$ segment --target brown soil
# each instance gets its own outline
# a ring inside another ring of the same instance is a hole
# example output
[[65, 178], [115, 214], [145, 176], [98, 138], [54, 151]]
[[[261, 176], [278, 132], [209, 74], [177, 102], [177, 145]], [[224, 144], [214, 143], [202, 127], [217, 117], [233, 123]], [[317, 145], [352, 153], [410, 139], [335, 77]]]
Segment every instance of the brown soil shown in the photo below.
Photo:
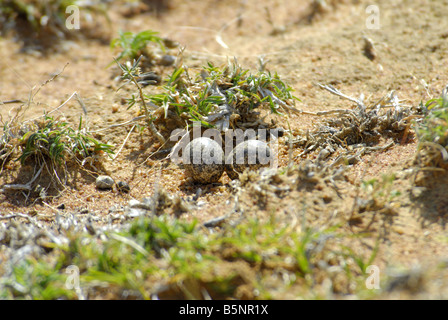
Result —
[[[379, 30], [366, 30], [366, 11], [369, 1], [331, 1], [326, 10], [316, 13], [309, 24], [311, 1], [295, 2], [283, 0], [232, 1], [177, 1], [171, 1], [169, 9], [157, 15], [151, 12], [125, 16], [123, 7], [117, 6], [108, 13], [113, 23], [107, 33], [117, 35], [119, 30], [140, 31], [149, 29], [160, 31], [161, 35], [180, 42], [185, 48], [184, 63], [195, 73], [208, 61], [223, 63], [235, 56], [244, 67], [257, 70], [259, 56], [269, 61], [266, 68], [277, 73], [295, 90], [293, 94], [301, 99], [296, 108], [311, 112], [354, 107], [350, 103], [319, 88], [316, 83], [331, 84], [347, 95], [358, 97], [364, 93], [366, 101], [374, 102], [393, 89], [406, 105], [415, 105], [437, 96], [448, 82], [448, 52], [446, 8], [448, 1], [375, 1], [380, 10], [381, 26]], [[448, 218], [448, 179], [446, 175], [436, 176], [430, 182], [417, 179], [407, 171], [412, 165], [418, 143], [412, 132], [406, 142], [386, 137], [379, 144], [394, 143], [390, 149], [364, 156], [360, 162], [347, 168], [344, 180], [337, 183], [337, 189], [323, 182], [296, 188], [279, 196], [271, 193], [264, 196], [264, 200], [254, 203], [256, 179], [243, 184], [240, 198], [240, 206], [247, 215], [263, 216], [272, 213], [286, 218], [305, 212], [308, 225], [319, 228], [340, 223], [347, 232], [368, 234], [363, 240], [353, 244], [353, 250], [369, 252], [380, 235], [380, 249], [375, 263], [384, 271], [389, 267], [411, 268], [417, 265], [424, 270], [432, 270], [448, 256], [446, 225]], [[117, 92], [120, 83], [113, 78], [117, 75], [115, 67], [106, 68], [116, 54], [108, 45], [96, 40], [66, 41], [57, 46], [56, 52], [44, 54], [38, 51], [21, 52], [21, 45], [8, 38], [0, 40], [0, 100], [27, 99], [33, 87], [39, 86], [65, 67], [61, 75], [41, 88], [25, 118], [30, 120], [56, 108], [76, 91], [86, 105], [88, 126], [93, 132], [136, 117], [137, 108], [128, 109], [123, 99], [129, 97], [131, 92], [124, 89]], [[17, 192], [0, 194], [0, 213], [5, 214], [15, 212], [51, 216], [62, 203], [68, 213], [86, 209], [99, 215], [107, 215], [112, 206], [126, 206], [131, 198], [140, 199], [153, 193], [156, 181], [166, 190], [182, 197], [194, 195], [200, 186], [202, 193], [198, 200], [207, 202], [201, 209], [183, 214], [184, 219], [196, 218], [203, 222], [229, 211], [226, 201], [232, 199], [228, 176], [223, 175], [218, 185], [194, 185], [177, 165], [150, 156], [161, 146], [147, 129], [141, 135], [134, 131], [115, 160], [104, 158], [100, 172], [109, 174], [117, 181], [126, 181], [132, 187], [129, 195], [115, 191], [97, 191], [94, 183], [98, 172], [72, 170], [66, 188], [59, 194], [53, 193], [43, 202]], [[360, 182], [392, 173], [396, 176], [392, 189], [401, 193], [389, 203], [394, 212], [370, 210], [368, 214], [353, 216], [355, 202], [363, 196]], [[27, 182], [34, 176], [33, 167], [10, 161], [0, 177], [0, 185]], [[102, 141], [114, 144], [119, 149], [132, 126], [128, 124], [102, 131], [97, 135]], [[302, 134], [324, 118], [304, 114], [288, 116], [294, 134]], [[75, 98], [55, 113], [76, 125], [83, 112]], [[447, 284], [446, 270], [444, 279], [440, 274], [431, 276], [425, 298], [448, 296], [440, 287], [440, 282]], [[376, 57], [372, 61], [363, 54], [363, 36], [369, 37], [375, 45]], [[288, 164], [287, 136], [280, 139], [279, 163], [282, 168]], [[0, 107], [0, 115], [4, 121], [16, 111], [11, 104]], [[294, 165], [302, 165], [306, 159], [296, 157], [304, 150], [296, 147], [293, 151]], [[410, 295], [390, 293], [385, 298], [406, 298]], [[268, 22], [265, 7], [269, 9], [274, 27]], [[215, 41], [219, 34], [228, 48]], [[156, 92], [157, 87], [147, 86], [145, 92]], [[48, 183], [43, 176], [37, 183], [43, 186]], [[309, 154], [308, 159], [314, 159], [318, 154]], [[291, 185], [286, 180], [277, 185]]]

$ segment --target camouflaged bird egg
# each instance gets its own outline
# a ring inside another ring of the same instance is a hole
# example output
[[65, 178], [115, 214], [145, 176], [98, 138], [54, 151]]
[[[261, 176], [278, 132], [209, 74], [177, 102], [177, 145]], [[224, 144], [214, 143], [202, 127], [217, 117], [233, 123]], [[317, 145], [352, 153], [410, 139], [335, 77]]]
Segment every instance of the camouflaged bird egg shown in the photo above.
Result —
[[238, 178], [240, 173], [243, 173], [245, 169], [253, 170], [257, 170], [262, 167], [265, 167], [269, 166], [273, 154], [267, 143], [262, 141], [256, 140], [247, 140], [237, 145], [227, 157], [226, 160], [226, 171], [229, 177], [233, 180]]
[[183, 163], [186, 175], [192, 178], [196, 182], [205, 184], [210, 183], [217, 182], [220, 178], [225, 169], [224, 158], [224, 153], [222, 148], [219, 143], [209, 138], [203, 137], [195, 139], [188, 143], [183, 152]]

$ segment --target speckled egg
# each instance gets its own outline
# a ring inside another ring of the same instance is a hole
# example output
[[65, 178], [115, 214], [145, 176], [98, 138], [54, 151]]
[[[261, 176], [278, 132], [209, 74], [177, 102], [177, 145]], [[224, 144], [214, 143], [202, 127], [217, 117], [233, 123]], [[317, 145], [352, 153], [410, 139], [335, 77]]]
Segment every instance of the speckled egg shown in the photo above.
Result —
[[270, 165], [271, 159], [273, 154], [267, 143], [262, 141], [256, 140], [247, 140], [237, 145], [227, 157], [226, 160], [226, 167], [225, 169], [229, 177], [233, 180], [238, 178], [240, 173], [243, 173], [245, 169], [253, 170], [257, 170], [262, 167], [266, 167]]
[[222, 148], [219, 143], [209, 138], [203, 137], [195, 139], [188, 143], [183, 152], [183, 163], [186, 175], [192, 178], [196, 182], [204, 184], [216, 182], [220, 179], [225, 169], [224, 158], [224, 153]]

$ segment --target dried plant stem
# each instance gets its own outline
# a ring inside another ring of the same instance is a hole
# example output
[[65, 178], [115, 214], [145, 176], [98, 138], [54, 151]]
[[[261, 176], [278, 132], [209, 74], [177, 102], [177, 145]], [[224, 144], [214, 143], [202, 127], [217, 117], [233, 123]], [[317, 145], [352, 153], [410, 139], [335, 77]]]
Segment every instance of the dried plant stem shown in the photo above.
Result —
[[31, 221], [31, 217], [25, 214], [19, 213], [14, 213], [16, 214], [12, 214], [4, 216], [0, 216], [0, 220], [7, 220], [16, 218], [21, 217], [19, 218], [24, 218], [30, 221]]
[[318, 82], [318, 86], [322, 87], [321, 88], [326, 90], [333, 94], [348, 100], [357, 104], [357, 106], [364, 108], [366, 108], [365, 107], [364, 103], [360, 100], [346, 95], [342, 93], [331, 85], [323, 85], [319, 83]]
[[25, 123], [34, 121], [45, 116], [47, 116], [57, 111], [63, 107], [74, 97], [76, 97], [77, 100], [81, 106], [85, 115], [87, 115], [87, 111], [83, 102], [79, 94], [75, 91], [75, 93], [74, 91], [68, 99], [67, 99], [60, 105], [47, 113], [45, 113], [42, 115], [38, 117], [31, 119], [28, 120], [23, 123]]
[[289, 143], [288, 152], [288, 165], [287, 163], [288, 172], [291, 168], [293, 163], [293, 145], [292, 132], [289, 120], [287, 118], [288, 132], [288, 145]]
[[90, 132], [95, 133], [107, 130], [113, 128], [123, 126], [138, 120], [144, 119], [147, 116], [143, 115], [141, 116], [139, 116], [132, 119], [119, 124], [116, 124], [110, 125], [104, 128], [93, 131]]
[[21, 100], [15, 99], [14, 100], [2, 101], [0, 101], [0, 105], [8, 104], [19, 103], [25, 103]]
[[35, 175], [28, 183], [24, 184], [6, 184], [3, 186], [3, 190], [20, 190], [31, 191], [32, 189], [32, 183], [37, 179], [41, 172], [44, 166], [43, 164], [41, 167]]
[[135, 84], [138, 89], [140, 97], [145, 113], [145, 115], [148, 121], [149, 127], [153, 134], [154, 134], [161, 144], [164, 144], [166, 141], [164, 137], [158, 131], [153, 122], [152, 116], [149, 111], [146, 103], [144, 97], [142, 88], [138, 82], [135, 77], [132, 77], [132, 82]]
[[127, 141], [128, 140], [130, 135], [136, 126], [137, 125], [133, 125], [126, 137], [123, 143], [120, 148], [112, 159], [113, 160], [115, 160], [125, 145]]

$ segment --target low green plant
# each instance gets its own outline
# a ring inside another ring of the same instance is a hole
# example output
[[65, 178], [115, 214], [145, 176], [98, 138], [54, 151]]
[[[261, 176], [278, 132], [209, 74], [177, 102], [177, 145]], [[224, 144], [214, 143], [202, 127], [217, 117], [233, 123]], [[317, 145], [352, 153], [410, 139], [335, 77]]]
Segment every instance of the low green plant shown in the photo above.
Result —
[[81, 116], [77, 131], [70, 127], [67, 122], [58, 120], [51, 116], [45, 115], [43, 120], [34, 124], [18, 141], [22, 147], [22, 154], [18, 159], [23, 163], [31, 156], [43, 159], [50, 159], [52, 163], [59, 165], [68, 160], [73, 159], [83, 159], [93, 155], [99, 152], [104, 152], [113, 155], [112, 146], [100, 142], [91, 136], [82, 126], [82, 118]]
[[[218, 251], [225, 249], [232, 253], [229, 258], [234, 259], [241, 259], [253, 264], [262, 264], [267, 261], [273, 264], [277, 263], [281, 263], [286, 260], [290, 260], [299, 275], [303, 276], [311, 272], [311, 263], [307, 248], [310, 243], [318, 234], [309, 229], [302, 234], [295, 231], [291, 231], [288, 226], [279, 227], [274, 218], [268, 223], [262, 223], [257, 220], [251, 220], [234, 228], [230, 228], [226, 229], [222, 237], [217, 238], [214, 242], [216, 246], [210, 246]], [[278, 246], [279, 242], [284, 245]]]
[[[19, 34], [21, 40], [24, 40], [24, 44], [32, 43], [41, 45], [45, 48], [51, 47], [60, 39], [73, 35], [78, 36], [79, 32], [74, 33], [66, 27], [66, 21], [69, 15], [66, 9], [70, 6], [74, 6], [86, 12], [103, 15], [108, 19], [106, 5], [103, 1], [99, 0], [84, 1], [74, 0], [52, 0], [48, 1], [32, 0], [0, 0], [0, 31], [7, 32], [12, 31]], [[85, 24], [81, 30], [81, 33], [89, 29]], [[78, 17], [82, 19], [85, 14]]]
[[[20, 20], [22, 19], [28, 22], [31, 27], [37, 31], [45, 28], [46, 20], [54, 25], [59, 25], [63, 27], [66, 15], [65, 11], [67, 6], [76, 5], [78, 1], [74, 0], [54, 0], [42, 2], [43, 1], [8, 0], [2, 0], [0, 3], [0, 13], [2, 14], [4, 23], [11, 22], [14, 20]], [[49, 20], [54, 19], [54, 22]]]
[[208, 128], [213, 126], [213, 114], [226, 108], [233, 111], [243, 117], [256, 108], [262, 106], [268, 106], [273, 113], [280, 114], [286, 104], [297, 98], [291, 94], [292, 89], [283, 82], [277, 74], [273, 75], [269, 72], [260, 72], [254, 75], [250, 74], [250, 70], [244, 69], [235, 61], [222, 68], [216, 67], [210, 61], [203, 71], [193, 82], [190, 78], [186, 67], [176, 68], [170, 76], [164, 89], [164, 93], [146, 96], [155, 105], [164, 107], [166, 116], [168, 108], [172, 109], [179, 115], [186, 114], [191, 121], [198, 121]]
[[10, 128], [10, 124], [11, 123], [7, 122], [3, 124], [3, 133], [1, 137], [0, 138], [0, 164], [1, 169], [0, 170], [0, 175], [3, 171], [4, 165], [10, 160], [15, 150], [14, 135], [11, 133]]
[[[342, 250], [337, 253], [345, 258], [351, 258], [355, 263], [359, 269], [355, 271], [362, 275], [366, 273], [367, 269], [374, 261], [378, 252], [379, 246], [379, 240], [377, 240], [375, 246], [368, 257], [364, 257], [356, 253], [354, 250], [347, 246], [342, 246], [341, 248]], [[352, 271], [345, 264], [346, 271], [351, 278], [352, 276]]]
[[395, 174], [383, 174], [380, 179], [373, 178], [369, 180], [362, 181], [362, 188], [365, 193], [372, 199], [373, 199], [379, 203], [384, 204], [388, 203], [401, 194], [401, 193], [393, 188], [393, 183], [396, 179]]
[[0, 294], [0, 298], [5, 299], [22, 299], [45, 300], [54, 300], [63, 298], [68, 299], [77, 299], [76, 292], [67, 288], [65, 284], [67, 276], [61, 272], [60, 266], [55, 266], [43, 260], [37, 260], [33, 258], [27, 258], [16, 265], [13, 269], [12, 273], [8, 279], [3, 279], [0, 284], [3, 289]]
[[147, 47], [151, 44], [156, 44], [162, 51], [166, 51], [165, 50], [164, 40], [159, 36], [157, 32], [151, 30], [148, 30], [137, 33], [120, 31], [119, 36], [111, 41], [110, 46], [112, 49], [119, 48], [121, 51], [116, 60], [120, 61], [123, 59], [130, 61], [135, 60], [142, 56], [149, 58], [153, 57], [153, 52]]
[[158, 131], [153, 122], [155, 118], [152, 111], [148, 108], [142, 86], [139, 82], [139, 78], [145, 75], [145, 73], [142, 73], [139, 64], [142, 55], [136, 60], [134, 60], [132, 64], [128, 63], [123, 64], [116, 60], [115, 61], [121, 70], [122, 72], [122, 79], [124, 83], [117, 91], [121, 89], [124, 86], [130, 83], [136, 87], [138, 91], [138, 95], [140, 100], [133, 94], [128, 100], [128, 109], [135, 105], [139, 101], [141, 102], [141, 110], [145, 115], [148, 126], [152, 132], [158, 139], [162, 144], [165, 143], [165, 139]]
[[421, 103], [421, 107], [427, 108], [427, 114], [416, 126], [416, 132], [419, 140], [417, 154], [417, 162], [420, 167], [433, 167], [447, 169], [448, 167], [448, 85], [442, 92], [441, 97], [428, 100], [425, 104]]
[[133, 224], [126, 235], [128, 235], [135, 239], [138, 244], [148, 250], [153, 250], [160, 253], [160, 250], [169, 248], [178, 245], [181, 240], [195, 232], [195, 228], [197, 224], [196, 220], [190, 223], [182, 222], [178, 220], [170, 220], [164, 217], [157, 219], [140, 219]]
[[[278, 75], [263, 71], [252, 75], [248, 69], [244, 69], [235, 61], [221, 68], [214, 66], [210, 61], [194, 79], [190, 77], [188, 66], [176, 66], [171, 74], [166, 80], [166, 84], [162, 88], [163, 92], [155, 94], [143, 94], [138, 84], [139, 69], [135, 62], [131, 68], [120, 65], [123, 72], [123, 79], [132, 80], [139, 90], [141, 112], [146, 114], [150, 122], [157, 120], [163, 124], [164, 119], [173, 118], [177, 124], [183, 123], [189, 126], [194, 122], [199, 122], [203, 127], [219, 129], [223, 131], [230, 127], [248, 129], [248, 123], [253, 123], [252, 127], [257, 127], [263, 124], [255, 108], [266, 108], [275, 114], [280, 115], [293, 109], [293, 101], [300, 100], [291, 94], [292, 90]], [[128, 101], [129, 108], [135, 105], [137, 101], [134, 95]], [[147, 109], [151, 106], [151, 112]], [[130, 73], [135, 73], [130, 77]]]
[[[259, 292], [258, 298], [272, 298], [273, 292], [286, 291], [293, 286], [303, 289], [304, 294], [313, 290], [317, 274], [321, 279], [323, 270], [321, 266], [332, 247], [330, 243], [335, 230], [321, 231], [308, 230], [300, 231], [289, 225], [282, 224], [274, 217], [264, 222], [254, 219], [240, 221], [236, 226], [226, 226], [223, 230], [212, 233], [198, 226], [197, 221], [185, 222], [170, 216], [139, 217], [126, 230], [106, 232], [101, 238], [78, 232], [67, 231], [68, 241], [61, 245], [54, 245], [52, 251], [40, 258], [25, 259], [19, 264], [12, 266], [12, 273], [0, 279], [0, 297], [8, 299], [26, 298], [31, 299], [77, 299], [82, 291], [85, 298], [103, 298], [107, 291], [108, 297], [123, 298], [124, 293], [134, 298], [145, 299], [161, 294], [157, 288], [166, 288], [165, 297], [172, 298], [181, 296], [188, 299], [204, 299], [204, 289], [211, 297], [235, 298], [239, 287], [244, 286], [255, 289]], [[373, 261], [376, 250], [365, 261], [352, 251], [344, 247], [342, 251], [336, 253], [341, 259], [344, 268], [341, 272], [354, 280], [364, 279], [365, 266]], [[76, 266], [79, 271], [80, 291], [66, 289], [67, 277], [66, 268]], [[240, 267], [249, 266], [256, 276], [251, 278], [241, 274]], [[273, 288], [270, 284], [273, 276], [280, 273], [286, 277]], [[343, 264], [346, 259], [353, 259], [360, 270], [353, 269], [350, 264]]]

